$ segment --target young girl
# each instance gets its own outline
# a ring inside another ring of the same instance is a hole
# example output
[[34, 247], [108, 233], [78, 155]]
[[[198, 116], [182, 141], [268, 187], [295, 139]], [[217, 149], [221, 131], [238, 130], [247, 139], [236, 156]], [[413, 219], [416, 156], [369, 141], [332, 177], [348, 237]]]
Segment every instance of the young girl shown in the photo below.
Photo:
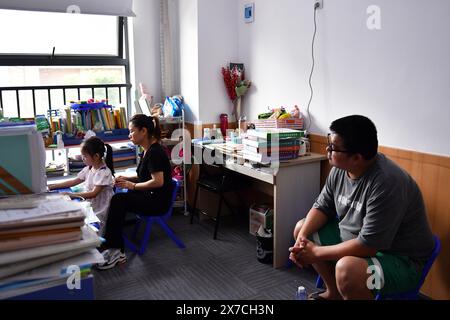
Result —
[[77, 178], [58, 184], [49, 185], [49, 190], [73, 187], [84, 182], [86, 191], [77, 193], [67, 193], [72, 197], [81, 197], [91, 202], [92, 209], [101, 222], [100, 234], [103, 234], [103, 227], [106, 222], [109, 204], [111, 199], [114, 194], [113, 188], [114, 184], [113, 174], [114, 174], [112, 154], [112, 149], [110, 145], [106, 144], [100, 139], [94, 136], [88, 139], [82, 143], [81, 148], [82, 159], [86, 166], [82, 171], [78, 173]]

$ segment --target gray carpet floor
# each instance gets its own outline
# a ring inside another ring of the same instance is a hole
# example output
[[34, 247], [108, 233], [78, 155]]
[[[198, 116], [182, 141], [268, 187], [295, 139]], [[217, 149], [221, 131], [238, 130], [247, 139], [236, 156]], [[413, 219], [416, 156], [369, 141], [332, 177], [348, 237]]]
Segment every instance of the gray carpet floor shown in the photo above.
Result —
[[[250, 300], [292, 300], [299, 285], [306, 286], [308, 293], [315, 289], [315, 281], [316, 275], [312, 269], [299, 269], [295, 265], [275, 270], [271, 265], [260, 263], [256, 258], [256, 238], [248, 233], [248, 216], [244, 215], [224, 217], [220, 225], [218, 239], [213, 241], [213, 221], [209, 219], [195, 220], [193, 225], [189, 224], [189, 217], [175, 212], [169, 223], [177, 235], [186, 245], [186, 249], [179, 249], [171, 239], [158, 226], [154, 226], [147, 250], [142, 256], [126, 251], [128, 259], [126, 263], [104, 271], [94, 271], [95, 299], [132, 300]], [[127, 226], [124, 231], [129, 232], [133, 226]]]

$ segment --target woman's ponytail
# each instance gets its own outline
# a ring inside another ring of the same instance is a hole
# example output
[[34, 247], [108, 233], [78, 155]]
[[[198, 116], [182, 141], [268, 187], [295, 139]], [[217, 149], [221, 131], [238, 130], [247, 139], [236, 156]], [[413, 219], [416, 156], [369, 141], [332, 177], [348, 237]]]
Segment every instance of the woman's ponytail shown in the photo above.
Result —
[[159, 118], [157, 117], [150, 116], [149, 118], [153, 123], [154, 128], [153, 133], [153, 137], [159, 141], [161, 140], [161, 130], [159, 122]]

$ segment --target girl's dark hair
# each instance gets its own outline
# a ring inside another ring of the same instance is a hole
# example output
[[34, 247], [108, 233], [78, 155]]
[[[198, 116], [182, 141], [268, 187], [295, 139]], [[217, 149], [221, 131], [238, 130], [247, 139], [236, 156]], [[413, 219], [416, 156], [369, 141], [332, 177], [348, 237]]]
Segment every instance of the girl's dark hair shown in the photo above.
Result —
[[146, 116], [148, 115], [140, 114], [136, 114], [130, 119], [130, 123], [132, 123], [132, 125], [140, 130], [141, 130], [146, 127], [148, 134], [148, 138], [150, 139], [153, 137], [157, 139], [158, 141], [161, 140], [161, 131], [158, 117]]
[[110, 169], [112, 174], [114, 175], [113, 157], [112, 155], [113, 151], [111, 146], [109, 144], [105, 144], [100, 138], [93, 136], [83, 142], [81, 147], [81, 151], [86, 153], [93, 157], [95, 154], [99, 154], [100, 158], [104, 158], [105, 152], [106, 147], [106, 153], [105, 162], [108, 168]]

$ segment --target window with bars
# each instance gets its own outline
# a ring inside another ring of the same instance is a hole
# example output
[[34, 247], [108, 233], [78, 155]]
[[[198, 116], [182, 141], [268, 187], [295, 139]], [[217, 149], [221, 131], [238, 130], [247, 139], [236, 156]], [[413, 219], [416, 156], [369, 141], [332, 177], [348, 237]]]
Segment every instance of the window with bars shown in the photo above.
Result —
[[129, 65], [127, 53], [127, 18], [117, 17], [59, 13], [52, 13], [0, 10], [0, 37], [4, 40], [0, 45], [0, 107], [5, 117], [14, 117], [31, 118], [39, 114], [47, 114], [48, 110], [59, 109], [72, 101], [94, 99], [108, 99], [109, 104], [116, 106], [124, 106], [130, 111], [130, 96]]

